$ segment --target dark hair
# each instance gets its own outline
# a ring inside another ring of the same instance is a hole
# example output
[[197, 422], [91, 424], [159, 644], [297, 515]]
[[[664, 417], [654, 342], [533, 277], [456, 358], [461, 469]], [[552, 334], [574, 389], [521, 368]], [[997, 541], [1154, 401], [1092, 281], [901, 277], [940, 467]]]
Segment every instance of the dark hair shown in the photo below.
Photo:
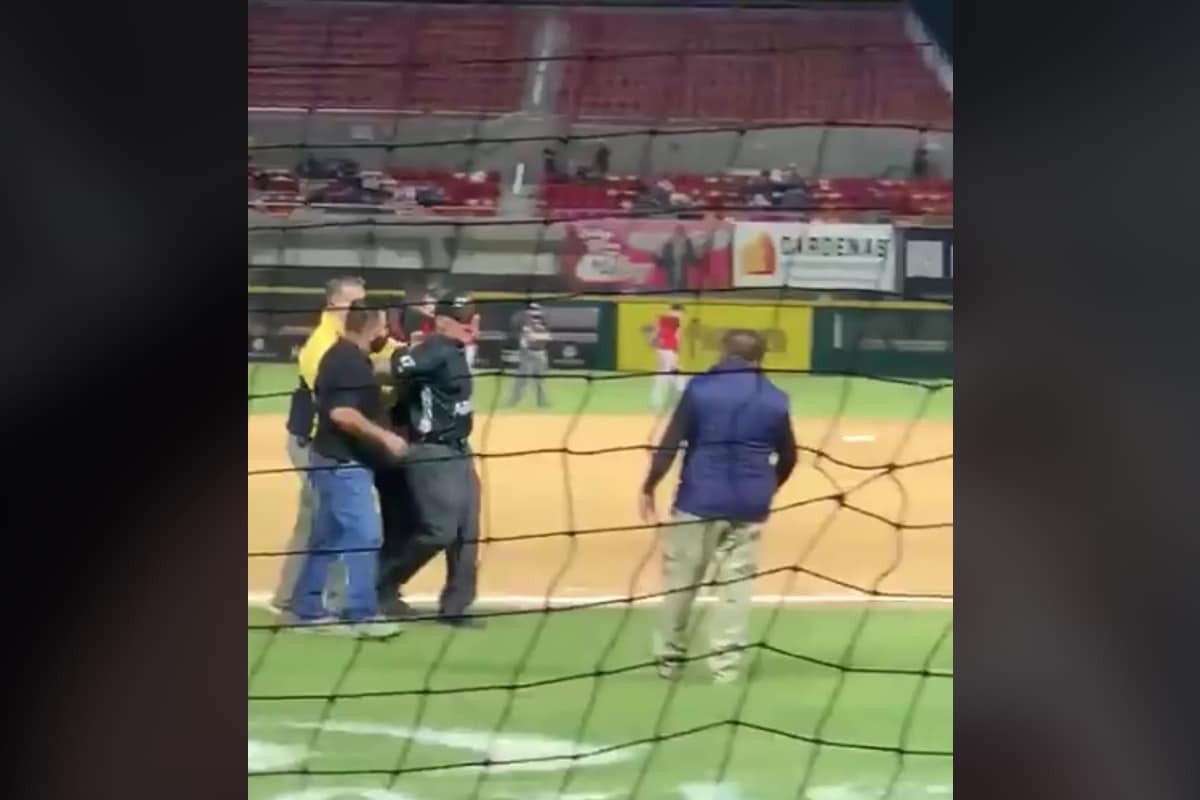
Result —
[[381, 315], [381, 310], [368, 305], [363, 301], [355, 300], [350, 305], [347, 311], [345, 323], [345, 331], [352, 333], [361, 333], [374, 321], [379, 319]]
[[723, 336], [723, 350], [726, 355], [739, 358], [744, 361], [754, 363], [761, 363], [766, 351], [766, 344], [764, 336], [757, 331], [746, 329], [729, 329]]
[[326, 304], [330, 305], [347, 287], [354, 286], [362, 287], [366, 284], [363, 278], [355, 276], [342, 276], [327, 281], [325, 288], [325, 296]]

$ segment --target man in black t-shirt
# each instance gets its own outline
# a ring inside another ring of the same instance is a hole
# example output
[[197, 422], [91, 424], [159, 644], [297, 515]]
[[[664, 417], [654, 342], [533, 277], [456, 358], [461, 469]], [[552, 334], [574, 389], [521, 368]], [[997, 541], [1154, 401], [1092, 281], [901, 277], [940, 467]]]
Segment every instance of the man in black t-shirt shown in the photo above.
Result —
[[381, 524], [374, 497], [372, 467], [404, 455], [408, 442], [379, 423], [383, 416], [382, 393], [376, 384], [369, 356], [372, 342], [385, 331], [384, 314], [357, 301], [347, 310], [344, 333], [321, 359], [314, 387], [318, 424], [310, 448], [310, 474], [318, 499], [308, 553], [289, 604], [294, 621], [303, 625], [331, 621], [321, 597], [331, 563], [340, 558], [345, 567], [348, 587], [341, 618], [352, 625], [349, 630], [366, 635], [390, 635], [396, 629], [372, 624], [378, 616], [376, 591], [377, 551], [381, 538]]
[[464, 352], [475, 307], [466, 296], [443, 291], [437, 296], [435, 308], [435, 332], [409, 351], [397, 351], [393, 356], [389, 380], [404, 383], [407, 424], [411, 445], [405, 460], [405, 471], [417, 515], [416, 528], [389, 566], [398, 585], [403, 585], [443, 549], [447, 558], [447, 578], [439, 603], [440, 622], [459, 627], [480, 627], [480, 621], [466, 614], [476, 595], [476, 566], [480, 486], [468, 440], [473, 424], [471, 373]]

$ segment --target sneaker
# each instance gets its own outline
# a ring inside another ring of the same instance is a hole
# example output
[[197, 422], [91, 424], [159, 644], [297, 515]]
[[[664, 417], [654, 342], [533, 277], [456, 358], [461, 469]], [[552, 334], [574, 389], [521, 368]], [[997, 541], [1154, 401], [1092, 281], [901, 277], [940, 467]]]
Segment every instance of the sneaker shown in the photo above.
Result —
[[337, 618], [327, 615], [315, 617], [300, 617], [289, 611], [285, 611], [279, 615], [279, 623], [282, 630], [300, 633], [319, 633], [326, 632], [331, 628], [337, 627]]
[[401, 633], [403, 627], [394, 622], [381, 618], [355, 623], [350, 626], [357, 637], [368, 639], [389, 639]]
[[387, 620], [380, 616], [376, 617], [357, 621], [339, 620], [340, 624], [328, 626], [326, 630], [330, 633], [368, 639], [386, 639], [396, 636], [403, 630], [399, 624]]
[[267, 603], [267, 608], [274, 613], [278, 615], [283, 615], [289, 612], [290, 608], [287, 601], [280, 600], [272, 597]]
[[665, 680], [677, 680], [682, 673], [681, 664], [676, 661], [668, 659], [660, 659], [656, 666], [657, 676]]
[[397, 597], [379, 602], [379, 610], [382, 617], [392, 620], [407, 620], [417, 616], [415, 610], [401, 598]]

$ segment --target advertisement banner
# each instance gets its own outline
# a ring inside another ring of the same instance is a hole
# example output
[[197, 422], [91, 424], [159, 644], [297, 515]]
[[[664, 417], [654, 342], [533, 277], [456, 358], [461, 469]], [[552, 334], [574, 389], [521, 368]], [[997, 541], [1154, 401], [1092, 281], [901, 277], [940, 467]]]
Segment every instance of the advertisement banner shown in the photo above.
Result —
[[[610, 370], [614, 368], [614, 310], [610, 302], [555, 301], [542, 304], [544, 320], [552, 336], [547, 348], [550, 368], [565, 370]], [[518, 336], [527, 304], [519, 301], [487, 301], [477, 303], [481, 321], [475, 367], [486, 370], [514, 368], [518, 362]]]
[[816, 372], [862, 374], [886, 377], [951, 378], [953, 373], [953, 310], [842, 308], [817, 308], [813, 320], [813, 345], [812, 366]]
[[248, 362], [281, 363], [296, 362], [299, 351], [308, 335], [248, 335]]
[[732, 263], [733, 224], [719, 220], [597, 219], [566, 223], [560, 265], [563, 276], [573, 288], [582, 290], [600, 288], [611, 290], [669, 290], [729, 288]]
[[953, 298], [953, 228], [899, 228], [900, 254], [904, 279], [904, 295], [912, 299], [929, 300], [948, 300]]
[[734, 286], [746, 288], [787, 288], [898, 292], [894, 230], [891, 225], [793, 222], [737, 222], [734, 229]]
[[294, 362], [301, 347], [319, 320], [321, 295], [294, 295], [274, 293], [248, 294], [248, 362]]
[[[808, 370], [810, 363], [812, 308], [805, 306], [779, 306], [766, 303], [754, 305], [685, 302], [680, 345], [680, 368], [689, 372], [703, 371], [714, 365], [720, 357], [722, 336], [731, 328], [747, 328], [760, 331], [768, 343], [764, 366], [769, 369]], [[631, 371], [653, 371], [657, 369], [656, 355], [650, 343], [650, 333], [659, 318], [669, 310], [671, 303], [642, 301], [620, 301], [617, 313], [617, 369]]]

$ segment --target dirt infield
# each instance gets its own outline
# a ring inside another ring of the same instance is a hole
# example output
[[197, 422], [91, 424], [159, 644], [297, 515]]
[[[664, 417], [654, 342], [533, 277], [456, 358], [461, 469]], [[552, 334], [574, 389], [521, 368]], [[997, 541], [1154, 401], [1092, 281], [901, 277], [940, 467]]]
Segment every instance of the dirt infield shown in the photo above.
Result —
[[[577, 453], [652, 442], [659, 422], [650, 416], [498, 416], [481, 423], [472, 440], [477, 451], [497, 455], [478, 460], [483, 484], [482, 536], [491, 540], [481, 548], [480, 595], [588, 596], [641, 594], [659, 590], [653, 534], [645, 529], [503, 541], [515, 536], [638, 525], [635, 495], [649, 456], [642, 450], [592, 454], [563, 454], [563, 446]], [[952, 594], [952, 461], [948, 459], [886, 475], [880, 470], [849, 469], [803, 452], [800, 466], [775, 503], [780, 506], [845, 492], [848, 505], [908, 525], [945, 524], [928, 530], [897, 530], [893, 525], [830, 500], [811, 502], [773, 514], [765, 533], [759, 567], [762, 572], [793, 564], [852, 585], [888, 591], [927, 594]], [[902, 464], [952, 453], [952, 426], [946, 422], [796, 420], [797, 441], [855, 465]], [[279, 551], [285, 546], [296, 508], [297, 475], [285, 474], [248, 476], [248, 551]], [[250, 470], [286, 468], [283, 419], [277, 415], [248, 417], [248, 466]], [[758, 579], [757, 594], [844, 595], [852, 591], [814, 576], [787, 570]], [[249, 558], [248, 591], [271, 591], [280, 565], [276, 558]], [[408, 587], [414, 594], [439, 590], [444, 570], [440, 559]], [[666, 479], [660, 492], [660, 509], [668, 508], [674, 477]], [[499, 457], [539, 449], [547, 452]]]

